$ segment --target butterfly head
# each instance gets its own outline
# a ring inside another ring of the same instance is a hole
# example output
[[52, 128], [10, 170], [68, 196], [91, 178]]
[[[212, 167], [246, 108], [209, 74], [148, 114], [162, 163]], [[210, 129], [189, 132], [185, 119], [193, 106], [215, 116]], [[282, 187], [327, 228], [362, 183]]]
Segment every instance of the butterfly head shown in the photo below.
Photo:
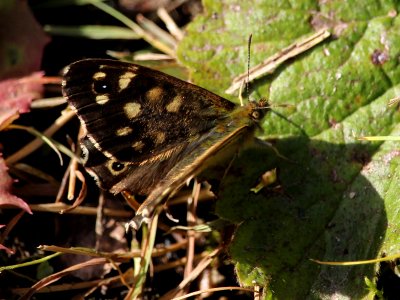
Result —
[[270, 110], [270, 106], [266, 99], [262, 99], [257, 102], [250, 102], [250, 118], [257, 123], [261, 121], [269, 110]]

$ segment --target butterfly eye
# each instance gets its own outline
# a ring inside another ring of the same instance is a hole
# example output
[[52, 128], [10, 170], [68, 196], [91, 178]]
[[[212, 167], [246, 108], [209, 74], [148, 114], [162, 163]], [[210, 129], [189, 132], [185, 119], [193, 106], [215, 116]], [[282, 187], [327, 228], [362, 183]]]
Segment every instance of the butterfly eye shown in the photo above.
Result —
[[113, 162], [111, 168], [112, 166], [113, 171], [119, 172], [123, 170], [125, 167], [126, 166], [122, 163], [118, 162]]
[[260, 119], [261, 115], [259, 111], [255, 110], [253, 112], [252, 110], [251, 116], [253, 119], [258, 120]]

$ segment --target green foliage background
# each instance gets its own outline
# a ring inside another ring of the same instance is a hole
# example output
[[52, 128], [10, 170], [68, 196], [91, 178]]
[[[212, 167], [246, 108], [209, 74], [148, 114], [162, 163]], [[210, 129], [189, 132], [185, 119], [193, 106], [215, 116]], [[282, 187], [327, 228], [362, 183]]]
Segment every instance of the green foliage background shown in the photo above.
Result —
[[[262, 139], [273, 139], [275, 147], [290, 160], [278, 158], [270, 148], [260, 148], [247, 151], [237, 160], [222, 184], [216, 210], [219, 216], [239, 224], [229, 251], [241, 283], [247, 286], [258, 284], [268, 287], [269, 294], [279, 299], [331, 298], [340, 299], [359, 299], [371, 296], [365, 286], [364, 277], [374, 278], [378, 265], [365, 265], [349, 267], [322, 266], [308, 260], [312, 258], [328, 261], [343, 261], [362, 260], [400, 253], [399, 227], [399, 142], [359, 142], [357, 137], [373, 135], [398, 135], [400, 114], [397, 107], [387, 107], [389, 99], [400, 96], [400, 22], [398, 1], [313, 1], [309, 0], [285, 1], [216, 1], [204, 0], [205, 12], [190, 24], [187, 35], [178, 48], [179, 59], [192, 70], [192, 81], [197, 84], [235, 101], [237, 97], [222, 94], [230, 85], [233, 77], [246, 70], [248, 35], [253, 34], [250, 64], [255, 65], [297, 40], [325, 27], [332, 32], [332, 37], [318, 46], [287, 62], [273, 73], [260, 79], [253, 84], [251, 98], [266, 97], [273, 104], [293, 104], [295, 108], [279, 110], [290, 122], [270, 113], [264, 120]], [[257, 183], [260, 174], [277, 166], [279, 189], [266, 188], [257, 195], [248, 190]]]

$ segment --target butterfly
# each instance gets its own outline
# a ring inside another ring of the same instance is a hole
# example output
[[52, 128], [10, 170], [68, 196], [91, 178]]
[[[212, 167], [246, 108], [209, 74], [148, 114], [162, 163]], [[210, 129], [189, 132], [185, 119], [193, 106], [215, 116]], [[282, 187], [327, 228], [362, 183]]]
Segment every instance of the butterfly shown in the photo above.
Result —
[[205, 89], [152, 69], [130, 63], [106, 59], [85, 59], [73, 63], [65, 69], [62, 86], [64, 96], [79, 118], [84, 131], [84, 136], [80, 142], [84, 159], [84, 166], [93, 177], [101, 188], [115, 194], [125, 191], [135, 195], [148, 195], [137, 211], [136, 215], [128, 225], [137, 230], [144, 221], [148, 222], [156, 206], [170, 197], [190, 179], [200, 174], [203, 170], [235, 155], [243, 146], [254, 140], [254, 133], [268, 110], [267, 102], [263, 100], [239, 106]]

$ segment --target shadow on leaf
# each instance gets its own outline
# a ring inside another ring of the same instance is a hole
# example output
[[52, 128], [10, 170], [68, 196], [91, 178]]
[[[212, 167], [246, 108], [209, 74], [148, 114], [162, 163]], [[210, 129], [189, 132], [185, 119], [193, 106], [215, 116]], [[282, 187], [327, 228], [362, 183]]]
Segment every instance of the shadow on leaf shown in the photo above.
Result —
[[[231, 167], [219, 188], [219, 198], [215, 212], [222, 218], [238, 224], [229, 250], [231, 257], [235, 264], [239, 281], [246, 286], [257, 284], [265, 286], [280, 299], [301, 299], [312, 295], [318, 298], [335, 294], [345, 295], [353, 299], [363, 297], [367, 292], [364, 282], [364, 277], [374, 278], [374, 265], [344, 266], [321, 266], [309, 260], [311, 258], [327, 261], [350, 261], [372, 259], [379, 256], [388, 221], [383, 200], [374, 187], [363, 174], [367, 172], [373, 172], [376, 166], [382, 166], [382, 162], [373, 155], [377, 149], [376, 144], [333, 144], [305, 138], [280, 139], [275, 146], [282, 155], [286, 156], [291, 161], [279, 159], [271, 148], [262, 148], [245, 150]], [[275, 187], [266, 187], [257, 194], [250, 191], [257, 183], [262, 172], [278, 167], [278, 179]]]

